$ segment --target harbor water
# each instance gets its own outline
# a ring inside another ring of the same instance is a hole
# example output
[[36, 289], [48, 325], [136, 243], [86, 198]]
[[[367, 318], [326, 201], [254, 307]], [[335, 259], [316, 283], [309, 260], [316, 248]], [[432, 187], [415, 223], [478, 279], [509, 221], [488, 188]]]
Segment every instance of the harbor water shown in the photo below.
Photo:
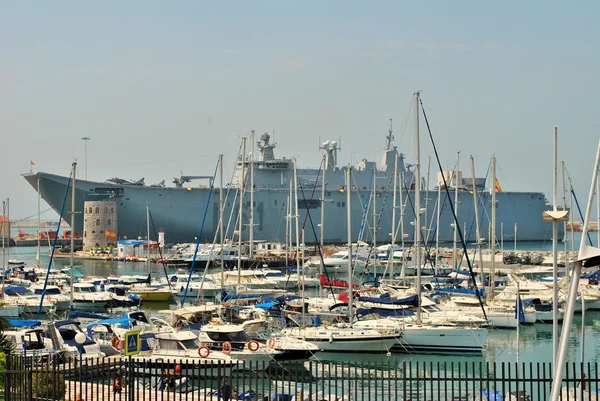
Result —
[[[406, 361], [411, 361], [416, 363], [431, 362], [475, 363], [484, 362], [495, 363], [534, 362], [552, 363], [552, 324], [539, 322], [534, 325], [521, 326], [517, 335], [517, 330], [492, 329], [487, 339], [482, 354], [470, 355], [451, 355], [423, 354], [407, 350], [403, 353], [393, 353], [389, 355], [370, 355], [318, 353], [312, 358], [324, 361], [335, 361], [346, 362], [367, 361], [381, 363], [400, 364]], [[572, 330], [569, 334], [568, 362], [580, 362], [580, 346], [583, 333], [584, 345], [583, 362], [598, 363], [600, 340], [600, 311], [586, 311], [583, 325], [581, 315], [575, 316]], [[165, 273], [161, 265], [152, 263], [91, 260], [75, 260], [75, 268], [86, 276], [97, 276], [104, 277], [111, 275], [145, 274], [150, 273], [155, 277], [164, 277]], [[10, 258], [33, 263], [36, 257], [36, 247], [12, 247], [10, 251]], [[177, 308], [176, 300], [167, 303], [145, 302], [141, 308], [153, 314], [160, 310]], [[40, 258], [40, 265], [47, 268], [49, 261], [48, 250], [44, 249]], [[60, 268], [69, 266], [69, 259], [54, 259], [54, 267]], [[519, 243], [518, 249], [526, 250], [535, 244]], [[538, 242], [536, 250], [549, 250]], [[580, 233], [574, 233], [576, 242], [580, 237]], [[595, 233], [591, 233], [592, 240], [595, 240]]]

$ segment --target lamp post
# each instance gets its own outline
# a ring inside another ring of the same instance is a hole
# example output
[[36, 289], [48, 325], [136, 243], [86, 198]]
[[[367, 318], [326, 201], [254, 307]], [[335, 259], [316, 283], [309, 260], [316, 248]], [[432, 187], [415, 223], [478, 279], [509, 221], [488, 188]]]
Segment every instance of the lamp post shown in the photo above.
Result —
[[84, 179], [87, 180], [87, 168], [88, 164], [87, 159], [87, 141], [91, 140], [90, 139], [88, 136], [80, 138], [84, 141], [84, 161], [85, 165], [84, 170]]
[[75, 336], [75, 341], [78, 345], [77, 350], [78, 348], [79, 356], [79, 393], [81, 396], [82, 386], [82, 361], [83, 345], [87, 339], [85, 334], [82, 332], [78, 332]]

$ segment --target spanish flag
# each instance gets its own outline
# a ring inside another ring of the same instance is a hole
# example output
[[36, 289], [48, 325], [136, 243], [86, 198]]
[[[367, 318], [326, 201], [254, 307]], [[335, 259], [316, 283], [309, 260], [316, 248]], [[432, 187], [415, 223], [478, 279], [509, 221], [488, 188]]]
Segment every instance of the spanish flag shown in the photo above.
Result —
[[496, 177], [494, 185], [495, 187], [496, 192], [502, 192], [502, 189], [497, 178]]
[[117, 237], [116, 233], [109, 230], [106, 230], [106, 231], [105, 237], [107, 238], [111, 238], [113, 239]]

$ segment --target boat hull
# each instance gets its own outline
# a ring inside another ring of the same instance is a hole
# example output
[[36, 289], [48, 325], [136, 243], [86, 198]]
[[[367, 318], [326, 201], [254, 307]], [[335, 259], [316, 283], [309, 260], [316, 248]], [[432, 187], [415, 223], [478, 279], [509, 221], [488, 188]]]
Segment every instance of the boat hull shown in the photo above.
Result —
[[[84, 201], [114, 200], [117, 206], [118, 232], [119, 237], [135, 238], [145, 236], [146, 207], [151, 208], [154, 223], [164, 229], [166, 242], [171, 243], [190, 241], [194, 239], [202, 222], [203, 214], [198, 212], [199, 208], [207, 210], [201, 241], [211, 243], [218, 227], [219, 196], [213, 196], [208, 204], [210, 188], [195, 188], [139, 186], [81, 180], [76, 180], [74, 210], [83, 210]], [[535, 192], [498, 192], [497, 197], [496, 221], [507, 227], [518, 225], [518, 239], [522, 241], [534, 241], [549, 240], [552, 228], [539, 217], [548, 207], [544, 194]], [[254, 213], [254, 240], [285, 242], [285, 228], [286, 204], [289, 188], [261, 188], [254, 191], [255, 208]], [[346, 243], [346, 193], [342, 191], [328, 191], [327, 198], [331, 200], [326, 206], [324, 229], [324, 241], [328, 243]], [[24, 178], [36, 189], [39, 181], [41, 197], [59, 214], [69, 178], [42, 172], [23, 174]], [[370, 191], [363, 189], [352, 192], [353, 201], [352, 216], [354, 240], [358, 237], [363, 211], [359, 199], [369, 195]], [[377, 241], [389, 241], [392, 216], [392, 202], [386, 202], [382, 208]], [[460, 191], [458, 213], [466, 221], [474, 220], [473, 195], [468, 191]], [[440, 215], [440, 241], [453, 241], [452, 225], [453, 217], [448, 206]], [[484, 192], [478, 195], [484, 206], [480, 212], [488, 216], [491, 212], [490, 195]], [[83, 234], [83, 214], [79, 213], [75, 215], [75, 231]], [[238, 206], [228, 200], [225, 209], [225, 216], [237, 213]], [[309, 243], [317, 242], [311, 230], [307, 230], [305, 241]], [[413, 226], [406, 224], [404, 230], [408, 239], [413, 237]], [[436, 202], [434, 198], [428, 204], [427, 215], [432, 216]], [[320, 214], [319, 205], [311, 205], [313, 219]], [[301, 222], [306, 218], [306, 207], [301, 207], [299, 211]], [[486, 233], [490, 222], [483, 220], [481, 230]], [[392, 197], [391, 192], [381, 189], [381, 197]], [[67, 197], [65, 210], [71, 210], [71, 197]], [[497, 236], [503, 235], [500, 231], [501, 224], [497, 224]], [[559, 237], [563, 236], [563, 227], [559, 226]], [[409, 197], [414, 198], [414, 191], [409, 191]], [[248, 232], [243, 232], [243, 239], [247, 238]]]

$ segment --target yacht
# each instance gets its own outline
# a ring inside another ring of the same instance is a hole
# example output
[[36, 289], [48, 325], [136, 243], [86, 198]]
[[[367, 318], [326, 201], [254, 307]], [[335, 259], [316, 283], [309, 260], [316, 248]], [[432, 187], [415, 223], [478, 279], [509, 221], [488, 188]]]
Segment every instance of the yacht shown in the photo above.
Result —
[[47, 314], [56, 312], [56, 302], [47, 296], [43, 298], [39, 295], [35, 294], [27, 288], [20, 286], [12, 286], [4, 286], [4, 297], [3, 302], [8, 305], [20, 308], [24, 314], [37, 314], [38, 310], [42, 313]]
[[112, 298], [117, 296], [113, 293], [109, 293], [104, 291], [98, 291], [96, 287], [93, 283], [88, 283], [82, 282], [82, 283], [73, 283], [73, 307], [75, 310], [92, 312], [104, 312], [109, 308]]
[[40, 323], [36, 322], [33, 326], [25, 327], [12, 327], [9, 329], [4, 330], [3, 334], [7, 340], [11, 343], [14, 348], [13, 352], [18, 355], [23, 355], [29, 358], [30, 356], [36, 362], [41, 362], [48, 361], [51, 356], [57, 354], [50, 339], [44, 336], [44, 330], [40, 327]]
[[153, 348], [151, 353], [134, 357], [134, 362], [139, 362], [141, 371], [147, 370], [151, 373], [160, 373], [163, 369], [172, 367], [175, 362], [180, 366], [182, 374], [197, 377], [204, 375], [211, 377], [226, 376], [230, 374], [232, 370], [239, 370], [243, 368], [243, 361], [237, 359], [233, 356], [218, 350], [211, 349], [207, 346], [199, 343], [197, 336], [192, 331], [181, 331], [177, 332], [161, 333], [155, 335]]
[[266, 367], [280, 352], [269, 348], [257, 341], [252, 339], [244, 330], [244, 327], [238, 324], [221, 323], [220, 321], [214, 321], [201, 327], [199, 333], [198, 337], [201, 344], [208, 346], [211, 351], [222, 351], [235, 358], [248, 362], [260, 364]]
[[270, 330], [270, 325], [268, 321], [263, 319], [255, 319], [246, 321], [241, 324], [247, 334], [253, 339], [270, 349], [278, 351], [280, 354], [274, 356], [274, 360], [307, 360], [317, 352], [321, 350], [317, 345], [301, 339], [282, 335], [278, 333], [272, 333]]
[[[55, 349], [61, 351], [69, 358], [86, 358], [103, 357], [106, 355], [101, 352], [100, 346], [81, 329], [81, 323], [73, 320], [64, 320], [49, 323], [46, 330], [46, 336], [50, 338]], [[75, 336], [79, 333], [85, 334], [85, 342], [80, 345], [75, 340]]]

